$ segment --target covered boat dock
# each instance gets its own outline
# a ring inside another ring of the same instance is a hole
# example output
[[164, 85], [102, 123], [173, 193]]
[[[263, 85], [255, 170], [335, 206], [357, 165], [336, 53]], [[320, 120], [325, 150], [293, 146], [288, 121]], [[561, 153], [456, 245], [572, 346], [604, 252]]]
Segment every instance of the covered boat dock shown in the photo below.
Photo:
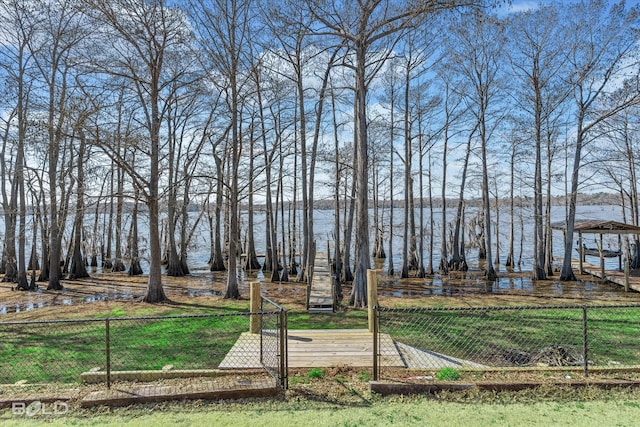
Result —
[[[629, 257], [624, 257], [624, 270], [623, 267], [623, 257], [627, 252], [623, 251], [622, 244], [622, 235], [640, 235], [640, 226], [633, 225], [615, 221], [605, 220], [581, 220], [574, 223], [574, 232], [578, 232], [578, 246], [576, 249], [579, 253], [579, 259], [578, 264], [580, 273], [588, 273], [609, 281], [622, 285], [627, 291], [630, 287]], [[603, 249], [603, 235], [612, 234], [618, 236], [618, 250]], [[615, 274], [606, 274], [605, 267], [605, 258], [618, 257], [618, 272], [609, 272]], [[583, 234], [593, 234], [599, 236], [599, 241], [596, 248], [589, 248], [584, 244]], [[600, 260], [599, 271], [593, 265], [586, 263], [586, 255], [598, 256]], [[562, 230], [566, 240], [566, 222], [552, 224], [552, 229]], [[619, 273], [624, 271], [624, 277]], [[630, 288], [636, 288], [635, 285]]]

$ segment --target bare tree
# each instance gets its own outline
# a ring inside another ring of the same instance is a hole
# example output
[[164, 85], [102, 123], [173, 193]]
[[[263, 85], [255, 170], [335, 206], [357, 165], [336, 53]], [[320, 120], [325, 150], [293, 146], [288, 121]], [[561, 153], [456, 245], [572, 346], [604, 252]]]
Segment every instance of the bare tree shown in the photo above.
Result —
[[89, 277], [86, 267], [86, 259], [83, 255], [83, 248], [84, 242], [83, 238], [84, 230], [85, 202], [85, 190], [86, 186], [85, 177], [85, 166], [91, 153], [87, 153], [88, 142], [87, 141], [86, 130], [91, 125], [87, 122], [96, 112], [96, 106], [92, 105], [93, 97], [84, 87], [85, 85], [78, 79], [76, 80], [83, 96], [74, 98], [74, 106], [73, 110], [76, 115], [72, 138], [77, 141], [76, 189], [76, 205], [74, 222], [73, 251], [69, 277], [75, 279]]
[[[569, 64], [571, 68], [570, 83], [573, 91], [575, 127], [575, 139], [564, 252], [564, 259], [560, 279], [564, 281], [575, 280], [571, 264], [577, 199], [583, 148], [589, 143], [593, 129], [601, 122], [630, 106], [640, 102], [640, 93], [637, 82], [637, 60], [632, 56], [638, 40], [636, 31], [639, 21], [637, 10], [626, 10], [624, 2], [612, 5], [602, 0], [595, 0], [570, 6], [566, 11], [566, 21], [572, 30], [570, 34], [571, 48], [569, 56]], [[634, 74], [625, 94], [616, 105], [603, 107], [599, 100], [619, 85], [618, 78], [629, 74], [629, 70]]]
[[486, 249], [485, 278], [491, 282], [497, 278], [491, 255], [492, 243], [490, 200], [487, 148], [492, 130], [497, 120], [493, 117], [499, 86], [498, 80], [501, 67], [500, 59], [505, 41], [503, 25], [495, 17], [479, 12], [469, 17], [465, 24], [457, 23], [453, 29], [456, 35], [454, 43], [458, 46], [454, 51], [449, 50], [455, 58], [460, 68], [460, 72], [464, 75], [472, 89], [471, 99], [473, 104], [473, 111], [478, 123], [482, 175], [483, 223], [484, 245]]
[[[167, 300], [162, 286], [161, 269], [161, 251], [159, 225], [160, 214], [159, 209], [159, 177], [161, 155], [160, 150], [161, 129], [172, 94], [164, 91], [177, 88], [167, 84], [176, 80], [175, 72], [167, 73], [165, 61], [167, 57], [180, 55], [186, 51], [190, 34], [183, 13], [167, 6], [163, 0], [155, 0], [148, 2], [141, 2], [134, 0], [121, 0], [106, 2], [88, 0], [91, 10], [102, 25], [97, 27], [102, 33], [102, 40], [110, 42], [99, 62], [100, 71], [129, 82], [132, 90], [143, 113], [143, 122], [149, 139], [141, 151], [146, 155], [148, 166], [146, 171], [139, 169], [117, 157], [119, 167], [124, 167], [134, 184], [140, 191], [148, 208], [149, 220], [149, 274], [147, 290], [144, 300], [153, 303]], [[114, 152], [106, 150], [109, 155], [114, 157]]]
[[542, 151], [546, 124], [549, 118], [562, 104], [570, 94], [566, 85], [561, 85], [560, 79], [567, 55], [563, 34], [564, 28], [561, 24], [557, 6], [549, 5], [538, 8], [535, 12], [529, 11], [516, 15], [509, 23], [513, 37], [508, 38], [513, 46], [510, 57], [515, 76], [524, 84], [516, 87], [515, 93], [519, 94], [521, 108], [532, 118], [528, 121], [532, 124], [535, 158], [534, 189], [534, 258], [533, 277], [537, 280], [546, 280], [545, 263], [545, 235], [543, 221], [543, 210]]
[[332, 0], [308, 0], [309, 10], [324, 28], [318, 28], [318, 33], [334, 36], [346, 42], [353, 54], [352, 68], [355, 76], [355, 128], [356, 156], [355, 185], [357, 189], [356, 204], [357, 217], [356, 226], [356, 266], [355, 277], [349, 303], [355, 306], [367, 306], [366, 287], [366, 272], [370, 264], [368, 205], [368, 171], [367, 108], [368, 81], [377, 74], [386, 57], [377, 56], [372, 60], [371, 54], [378, 48], [380, 43], [389, 41], [390, 36], [400, 34], [425, 14], [456, 7], [462, 4], [470, 4], [474, 2], [441, 1], [427, 2], [393, 2], [389, 0], [369, 0], [358, 2], [357, 6]]
[[[72, 76], [77, 70], [77, 62], [89, 33], [89, 27], [77, 2], [70, 0], [39, 2], [40, 20], [37, 36], [30, 41], [29, 48], [32, 53], [39, 76], [44, 84], [42, 106], [47, 113], [46, 119], [47, 139], [47, 161], [49, 213], [49, 281], [47, 290], [59, 290], [63, 288], [61, 283], [62, 273], [60, 262], [62, 258], [62, 238], [66, 224], [67, 206], [70, 200], [68, 196], [72, 183], [66, 182], [73, 167], [73, 159], [65, 157], [74, 155], [67, 142], [68, 128], [72, 127], [67, 112], [69, 100], [73, 95]], [[66, 164], [68, 169], [62, 170]]]
[[228, 186], [228, 223], [229, 227], [228, 240], [228, 271], [225, 298], [239, 298], [237, 271], [237, 258], [239, 241], [239, 187], [238, 174], [242, 147], [241, 134], [242, 123], [241, 118], [241, 102], [243, 85], [250, 80], [250, 71], [253, 60], [247, 57], [250, 51], [247, 46], [250, 41], [250, 31], [253, 9], [251, 0], [217, 0], [210, 2], [195, 0], [191, 2], [192, 18], [201, 41], [201, 48], [208, 62], [214, 66], [217, 74], [214, 83], [224, 85], [230, 125], [229, 158], [227, 165], [230, 171]]

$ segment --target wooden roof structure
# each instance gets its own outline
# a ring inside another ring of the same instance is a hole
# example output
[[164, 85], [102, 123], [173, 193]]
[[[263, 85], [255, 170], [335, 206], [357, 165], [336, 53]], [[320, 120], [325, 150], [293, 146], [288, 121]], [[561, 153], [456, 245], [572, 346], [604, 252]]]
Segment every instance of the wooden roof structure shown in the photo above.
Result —
[[[615, 221], [603, 220], [583, 220], [581, 221], [576, 221], [574, 225], [574, 231], [583, 234], [640, 234], [640, 226], [635, 226], [633, 225]], [[560, 223], [555, 223], [551, 225], [553, 229], [564, 230], [566, 229], [566, 225], [565, 221]]]

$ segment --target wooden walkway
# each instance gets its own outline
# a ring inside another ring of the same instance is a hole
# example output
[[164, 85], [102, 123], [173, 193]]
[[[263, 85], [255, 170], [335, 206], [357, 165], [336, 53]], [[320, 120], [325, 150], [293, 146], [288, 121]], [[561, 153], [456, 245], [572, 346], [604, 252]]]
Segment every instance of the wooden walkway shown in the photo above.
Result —
[[[601, 267], [591, 264], [587, 262], [583, 262], [583, 272], [618, 285], [625, 287], [625, 275], [624, 271], [612, 270], [605, 270], [603, 278]], [[629, 290], [640, 292], [640, 277], [634, 276], [629, 276]], [[579, 260], [572, 260], [572, 267], [577, 270], [579, 269]]]
[[[288, 347], [288, 367], [293, 368], [346, 367], [371, 367], [373, 363], [373, 338], [372, 333], [365, 329], [353, 330], [289, 330], [287, 339]], [[220, 369], [260, 368], [260, 335], [247, 333], [242, 334], [236, 343], [219, 366]], [[382, 358], [379, 365], [389, 367], [406, 367], [404, 362], [397, 349], [393, 352], [387, 352]], [[388, 334], [381, 334], [380, 341], [381, 348], [395, 348], [393, 341]]]
[[[588, 274], [594, 277], [625, 287], [625, 276], [624, 271], [614, 270], [605, 270], [603, 278], [601, 267], [589, 263], [585, 261], [582, 264], [582, 271], [580, 272], [580, 264], [578, 259], [572, 259], [572, 269], [581, 273], [579, 274]], [[640, 276], [629, 276], [629, 290], [640, 292]], [[559, 257], [554, 257], [554, 261], [562, 263], [563, 258]]]
[[317, 253], [315, 259], [313, 270], [313, 278], [309, 295], [309, 304], [308, 313], [330, 313], [334, 311], [334, 301], [332, 280], [328, 257], [326, 253]]
[[[373, 364], [373, 335], [367, 329], [343, 330], [289, 330], [287, 342], [288, 346], [288, 368], [354, 367], [372, 368]], [[380, 334], [379, 349], [380, 356], [379, 363], [381, 367], [418, 369], [452, 367], [485, 368], [485, 366], [469, 361], [426, 350], [421, 350], [393, 340], [388, 334]], [[218, 367], [220, 369], [253, 369], [260, 368], [260, 334], [243, 333]]]

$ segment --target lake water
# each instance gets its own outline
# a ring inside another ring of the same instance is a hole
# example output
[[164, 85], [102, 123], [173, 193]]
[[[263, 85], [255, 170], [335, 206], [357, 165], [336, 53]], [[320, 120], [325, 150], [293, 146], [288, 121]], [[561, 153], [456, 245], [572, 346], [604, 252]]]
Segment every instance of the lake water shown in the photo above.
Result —
[[[606, 283], [591, 282], [579, 283], [572, 282], [568, 283], [548, 281], [534, 283], [528, 275], [507, 274], [504, 268], [499, 266], [500, 278], [492, 283], [485, 282], [479, 273], [470, 271], [463, 280], [456, 279], [455, 275], [447, 277], [434, 276], [422, 279], [412, 278], [400, 281], [397, 277], [381, 277], [379, 283], [379, 293], [381, 297], [397, 297], [406, 298], [430, 296], [457, 296], [473, 294], [499, 294], [573, 298], [634, 299], [637, 294], [625, 294], [621, 287]], [[189, 261], [191, 272], [199, 279], [193, 281], [193, 286], [178, 290], [182, 294], [191, 296], [218, 295], [223, 291], [225, 273], [208, 273], [209, 246], [207, 222], [201, 222], [189, 249]], [[116, 285], [101, 291], [88, 289], [77, 295], [63, 290], [60, 300], [52, 304], [66, 305], [117, 299], [129, 299], [142, 296], [144, 290], [124, 288]], [[333, 210], [316, 210], [314, 217], [316, 242], [319, 251], [325, 251], [329, 241], [333, 253]], [[523, 210], [524, 225], [522, 263], [516, 271], [529, 272], [532, 265], [533, 230], [530, 210]], [[608, 219], [621, 220], [620, 208], [605, 206], [580, 206], [578, 210], [577, 220], [596, 219]], [[397, 273], [400, 269], [402, 237], [402, 209], [394, 211], [394, 265]], [[0, 314], [33, 310], [53, 303], [35, 300], [17, 304], [0, 304]], [[433, 265], [435, 270], [439, 263], [441, 210], [434, 208], [434, 248]], [[501, 260], [506, 260], [509, 228], [509, 217], [507, 213], [500, 212]], [[258, 253], [264, 253], [264, 213], [257, 211], [255, 221], [255, 239]], [[142, 216], [140, 226], [140, 244], [143, 257], [143, 270], [149, 266], [146, 260], [147, 224]], [[554, 231], [554, 256], [563, 256], [563, 236], [561, 231]], [[478, 268], [477, 248], [467, 248], [467, 257], [471, 269]], [[260, 272], [240, 272], [241, 282], [264, 278]], [[519, 255], [521, 233], [518, 214], [515, 229], [516, 260]], [[618, 248], [617, 236], [605, 236], [604, 247]], [[564, 221], [564, 208], [558, 206], [553, 213], [553, 222]], [[372, 260], [372, 266], [386, 271], [388, 260]], [[618, 268], [618, 259], [606, 259], [607, 269]], [[245, 215], [242, 221], [241, 231], [244, 242], [247, 230]], [[585, 235], [587, 246], [595, 246], [591, 240], [597, 236]], [[448, 209], [447, 216], [450, 221], [454, 219], [455, 209]], [[385, 252], [388, 247], [388, 230], [385, 230]], [[425, 232], [425, 248], [428, 248], [429, 236]], [[467, 220], [475, 213], [470, 208], [467, 212]], [[586, 259], [596, 265], [598, 258]], [[382, 216], [389, 218], [387, 210]], [[428, 211], [424, 217], [429, 220]], [[175, 291], [170, 285], [168, 291]], [[425, 264], [429, 255], [425, 254]]]
[[[523, 208], [522, 213], [524, 232], [520, 232], [519, 211], [516, 212], [514, 232], [515, 260], [521, 259], [521, 265], [515, 270], [528, 271], [532, 270], [533, 233], [532, 208]], [[203, 220], [199, 224], [188, 249], [188, 258], [189, 266], [194, 272], [205, 271], [210, 254], [208, 222]], [[334, 224], [334, 210], [315, 210], [314, 215], [314, 234], [318, 252], [326, 252], [328, 242], [332, 254], [334, 250], [333, 228]], [[440, 257], [441, 225], [441, 209], [434, 210], [434, 236], [429, 236], [429, 211], [425, 210], [424, 261], [426, 266], [429, 260], [429, 239], [433, 238], [434, 253], [432, 260], [435, 269], [439, 265]], [[611, 220], [623, 220], [620, 206], [578, 206], [576, 220], [596, 219]], [[403, 217], [402, 208], [394, 208], [393, 241], [393, 261], [396, 271], [400, 270], [402, 243]], [[500, 259], [503, 264], [506, 259], [508, 248], [509, 222], [509, 209], [503, 208], [500, 213]], [[265, 254], [265, 216], [263, 211], [256, 211], [254, 234], [256, 249], [259, 254]], [[148, 227], [145, 216], [140, 214], [139, 241], [143, 269], [147, 271], [148, 263], [147, 255]], [[553, 231], [553, 256], [563, 257], [563, 235], [561, 231]], [[478, 264], [478, 248], [469, 247], [469, 239], [466, 238], [467, 246], [466, 253], [468, 265], [475, 268]], [[388, 252], [389, 232], [388, 222], [389, 210], [380, 211], [385, 234], [384, 249]], [[552, 222], [565, 221], [565, 206], [557, 206], [552, 209]], [[618, 237], [613, 235], [604, 236], [604, 248], [618, 249]], [[247, 229], [247, 218], [246, 212], [242, 215], [240, 227], [242, 244], [246, 243]], [[493, 242], [492, 254], [495, 260], [495, 212], [492, 212]], [[298, 217], [296, 239], [298, 243], [302, 241], [302, 231], [301, 222]], [[447, 221], [452, 225], [456, 213], [454, 209], [447, 209]], [[598, 236], [584, 235], [586, 246], [595, 246], [594, 239]], [[618, 264], [617, 258], [606, 259], [607, 268], [617, 268]], [[85, 224], [85, 231], [91, 231], [93, 226], [93, 218], [88, 215]], [[467, 222], [477, 213], [477, 209], [467, 208], [466, 218]], [[68, 248], [68, 240], [71, 227], [69, 225], [63, 246]], [[0, 232], [4, 231], [3, 221], [0, 216]], [[419, 215], [416, 209], [416, 226], [419, 227]], [[370, 212], [370, 226], [373, 227], [373, 212]], [[597, 264], [598, 258], [587, 260]], [[522, 253], [520, 253], [520, 243], [522, 235]], [[279, 232], [278, 239], [282, 243], [282, 237]], [[130, 219], [126, 215], [125, 224]], [[123, 234], [127, 234], [128, 224]], [[192, 212], [192, 219], [197, 215]], [[299, 243], [298, 252], [302, 248]], [[389, 261], [385, 261], [385, 269]], [[288, 230], [287, 223], [284, 230]]]

